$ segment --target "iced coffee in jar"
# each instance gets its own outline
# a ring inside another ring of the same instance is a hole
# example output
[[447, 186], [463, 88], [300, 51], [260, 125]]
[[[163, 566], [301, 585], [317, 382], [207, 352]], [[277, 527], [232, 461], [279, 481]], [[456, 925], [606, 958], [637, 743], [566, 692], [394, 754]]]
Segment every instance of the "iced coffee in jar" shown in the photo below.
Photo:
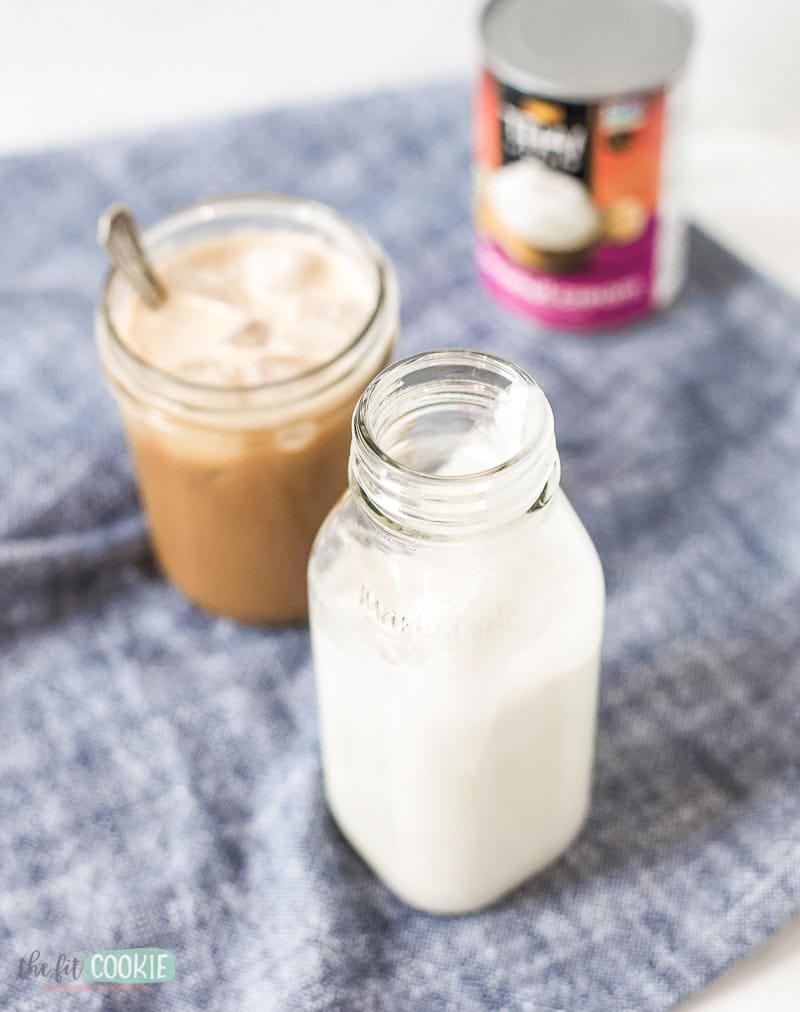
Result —
[[215, 613], [249, 623], [284, 623], [306, 618], [306, 563], [315, 534], [326, 513], [346, 487], [351, 412], [363, 388], [387, 362], [398, 331], [398, 304], [394, 270], [379, 245], [328, 207], [293, 197], [261, 195], [215, 200], [178, 212], [144, 233], [144, 244], [168, 296], [162, 305], [150, 309], [118, 270], [108, 276], [97, 316], [97, 336], [103, 366], [120, 407], [157, 556], [166, 574], [197, 604]]

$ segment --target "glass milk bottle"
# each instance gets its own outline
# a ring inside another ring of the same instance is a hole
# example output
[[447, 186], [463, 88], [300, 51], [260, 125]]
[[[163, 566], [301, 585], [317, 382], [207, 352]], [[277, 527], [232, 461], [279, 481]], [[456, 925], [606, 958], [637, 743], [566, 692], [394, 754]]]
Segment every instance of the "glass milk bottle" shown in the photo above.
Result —
[[589, 804], [605, 594], [601, 565], [594, 546], [559, 485], [560, 470], [551, 409], [541, 389], [523, 370], [504, 360], [472, 351], [446, 350], [419, 355], [387, 367], [365, 390], [354, 413], [348, 492], [327, 518], [316, 540], [309, 567], [310, 616], [326, 798], [335, 819], [352, 846], [396, 894], [411, 905], [435, 913], [463, 913], [489, 904], [555, 859], [578, 834]]

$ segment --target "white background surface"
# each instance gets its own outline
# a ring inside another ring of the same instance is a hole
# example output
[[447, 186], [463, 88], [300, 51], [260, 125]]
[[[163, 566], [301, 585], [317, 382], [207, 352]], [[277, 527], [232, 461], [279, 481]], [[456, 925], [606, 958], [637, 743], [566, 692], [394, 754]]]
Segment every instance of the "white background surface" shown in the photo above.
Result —
[[[477, 0], [73, 0], [0, 0], [0, 153], [64, 144], [105, 133], [137, 130], [285, 102], [366, 90], [376, 86], [470, 74], [477, 58], [474, 28]], [[691, 215], [746, 258], [800, 294], [800, 5], [794, 0], [694, 0], [698, 31], [690, 79], [690, 108], [686, 200]], [[767, 945], [686, 1006], [686, 1012], [795, 1012], [800, 1008], [800, 918]]]

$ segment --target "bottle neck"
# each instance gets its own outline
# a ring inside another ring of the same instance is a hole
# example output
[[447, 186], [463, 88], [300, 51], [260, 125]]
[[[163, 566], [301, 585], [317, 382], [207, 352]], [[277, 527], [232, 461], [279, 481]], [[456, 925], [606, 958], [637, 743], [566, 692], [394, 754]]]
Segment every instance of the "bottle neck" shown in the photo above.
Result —
[[552, 412], [544, 393], [529, 375], [512, 363], [488, 354], [458, 349], [429, 352], [395, 363], [383, 371], [365, 390], [354, 412], [349, 472], [351, 494], [373, 519], [385, 527], [413, 539], [459, 543], [504, 530], [547, 505], [558, 487], [560, 472]]

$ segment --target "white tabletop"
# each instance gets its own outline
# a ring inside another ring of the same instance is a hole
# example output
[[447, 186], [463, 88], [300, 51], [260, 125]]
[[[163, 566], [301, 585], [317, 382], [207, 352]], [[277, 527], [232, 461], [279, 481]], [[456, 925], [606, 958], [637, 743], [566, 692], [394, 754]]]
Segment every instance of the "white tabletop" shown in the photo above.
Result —
[[[3, 0], [3, 31], [0, 35], [0, 153], [69, 143], [105, 133], [137, 130], [287, 102], [361, 91], [380, 86], [469, 74], [476, 62], [474, 23], [480, 0], [336, 0], [296, 0], [280, 3], [263, 0], [113, 0], [80, 0], [46, 4], [44, 0]], [[756, 266], [800, 294], [800, 194], [797, 183], [800, 160], [800, 61], [796, 52], [800, 29], [800, 5], [793, 0], [765, 0], [746, 5], [724, 0], [694, 0], [699, 29], [691, 79], [686, 198], [690, 215]], [[683, 1006], [687, 1012], [796, 1012], [800, 1005], [800, 916], [705, 992]]]

